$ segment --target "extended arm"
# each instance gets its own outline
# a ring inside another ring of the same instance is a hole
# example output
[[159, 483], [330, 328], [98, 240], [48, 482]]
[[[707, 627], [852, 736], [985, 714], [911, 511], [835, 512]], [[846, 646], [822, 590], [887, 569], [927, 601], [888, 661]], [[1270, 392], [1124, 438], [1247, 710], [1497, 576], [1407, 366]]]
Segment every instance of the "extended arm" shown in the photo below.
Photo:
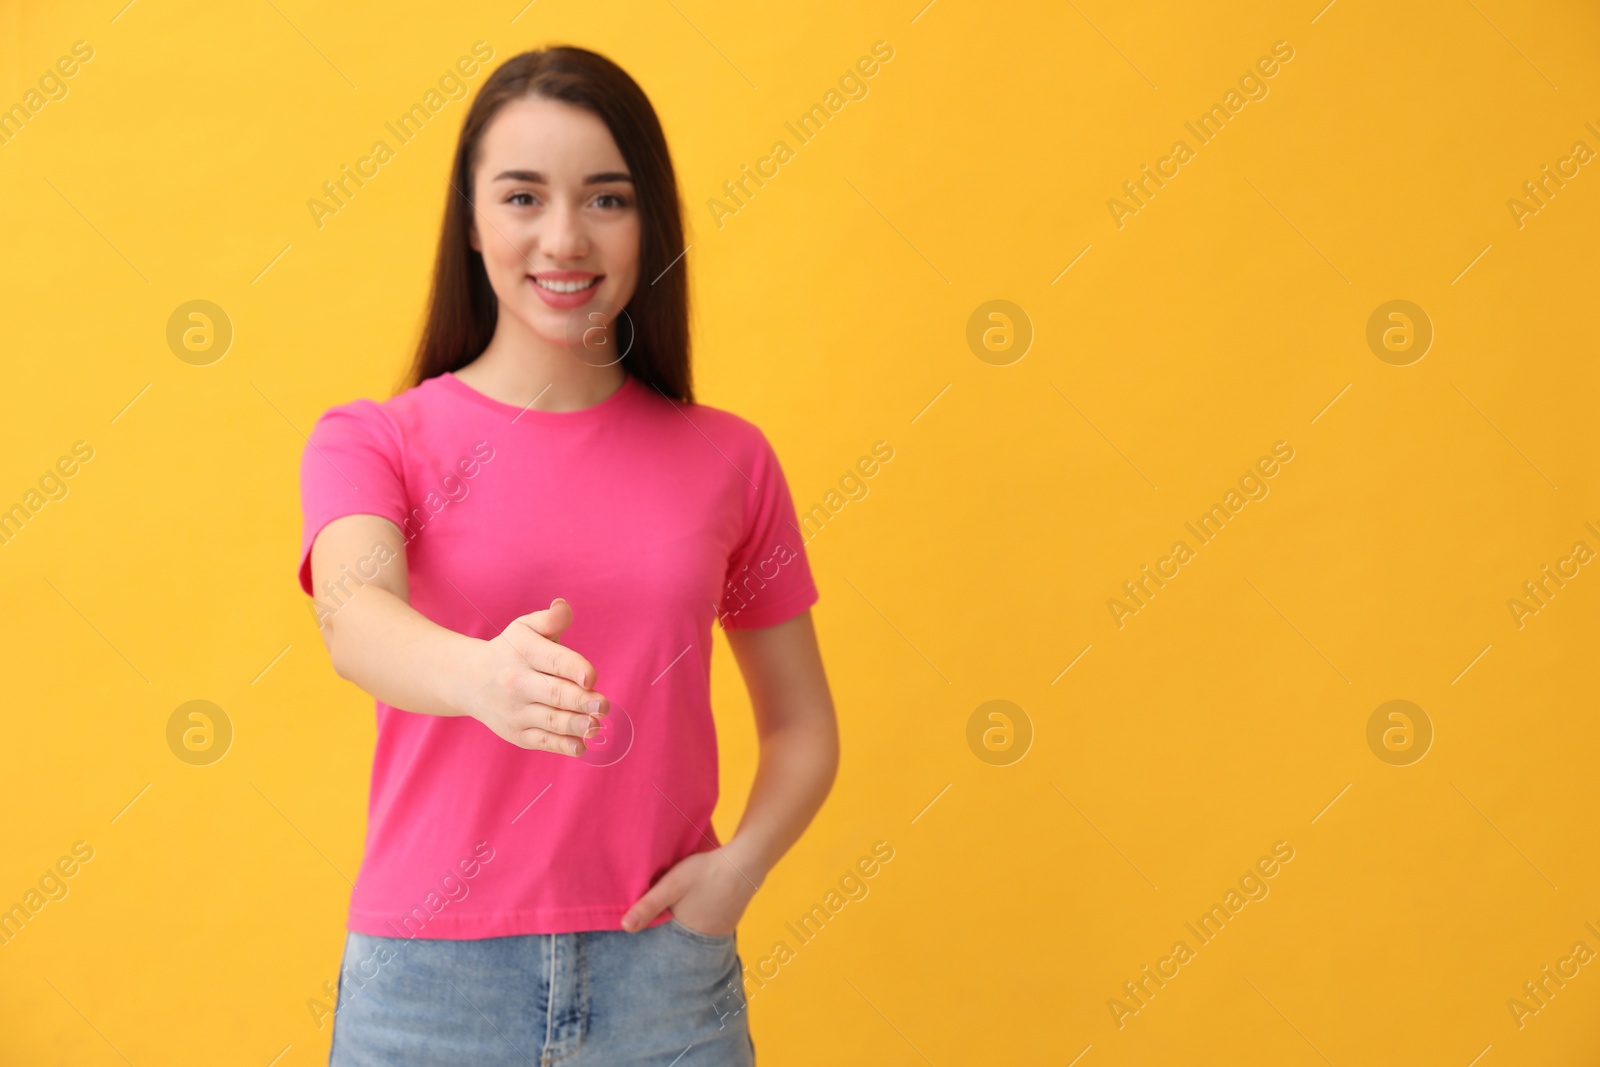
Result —
[[[597, 671], [583, 656], [558, 644], [561, 632], [572, 622], [573, 608], [560, 597], [549, 608], [518, 617], [495, 637], [483, 641], [440, 626], [410, 606], [406, 552], [402, 532], [387, 518], [355, 513], [329, 522], [315, 537], [310, 555], [314, 589], [337, 593], [328, 595], [318, 621], [336, 672], [390, 706], [421, 714], [476, 717], [503, 739], [522, 747], [578, 757], [585, 749], [582, 738], [596, 730], [594, 717], [609, 711], [609, 701], [594, 689]], [[349, 575], [367, 573], [372, 562], [378, 562], [377, 574], [360, 582]]]

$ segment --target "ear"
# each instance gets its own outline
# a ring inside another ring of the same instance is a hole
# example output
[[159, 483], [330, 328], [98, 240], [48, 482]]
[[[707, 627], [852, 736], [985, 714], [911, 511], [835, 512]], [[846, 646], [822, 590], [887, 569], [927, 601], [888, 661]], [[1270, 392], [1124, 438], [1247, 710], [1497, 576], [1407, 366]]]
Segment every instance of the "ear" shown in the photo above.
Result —
[[477, 228], [475, 221], [469, 221], [469, 240], [470, 246], [481, 254], [482, 250]]

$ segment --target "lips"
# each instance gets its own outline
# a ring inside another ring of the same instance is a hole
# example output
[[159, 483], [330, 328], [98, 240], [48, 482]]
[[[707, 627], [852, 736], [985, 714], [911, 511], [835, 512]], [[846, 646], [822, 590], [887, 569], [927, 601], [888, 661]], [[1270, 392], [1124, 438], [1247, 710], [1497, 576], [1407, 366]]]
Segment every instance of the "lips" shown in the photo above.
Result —
[[542, 271], [528, 275], [529, 282], [541, 300], [553, 307], [568, 309], [580, 306], [588, 301], [597, 290], [605, 275], [581, 271]]

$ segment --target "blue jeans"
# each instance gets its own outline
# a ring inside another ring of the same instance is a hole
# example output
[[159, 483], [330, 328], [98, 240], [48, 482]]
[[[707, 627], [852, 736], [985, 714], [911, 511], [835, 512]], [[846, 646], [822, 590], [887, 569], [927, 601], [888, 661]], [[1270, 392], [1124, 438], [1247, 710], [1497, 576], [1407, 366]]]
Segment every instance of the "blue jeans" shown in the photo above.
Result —
[[460, 940], [380, 937], [347, 931], [330, 1053], [330, 1067], [444, 1067], [510, 1065], [709, 1067], [753, 1067], [754, 1057], [735, 935], [706, 935], [672, 920], [632, 933], [612, 930]]

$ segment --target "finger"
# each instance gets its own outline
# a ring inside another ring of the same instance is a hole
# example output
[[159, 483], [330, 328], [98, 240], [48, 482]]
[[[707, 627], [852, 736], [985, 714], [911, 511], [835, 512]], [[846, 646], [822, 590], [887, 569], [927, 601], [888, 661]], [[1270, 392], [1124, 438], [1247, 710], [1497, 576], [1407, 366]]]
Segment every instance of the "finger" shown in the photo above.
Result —
[[582, 739], [557, 734], [535, 727], [519, 729], [514, 734], [516, 745], [526, 749], [546, 751], [561, 755], [579, 756], [586, 750]]
[[514, 620], [527, 626], [548, 640], [559, 642], [561, 633], [572, 624], [573, 613], [570, 603], [557, 596], [548, 608], [527, 613]]
[[634, 932], [642, 928], [653, 919], [665, 908], [676, 902], [683, 895], [670, 871], [631, 906], [625, 913], [621, 921], [622, 928], [629, 932]]
[[523, 617], [539, 632], [550, 640], [558, 641], [561, 633], [572, 624], [574, 613], [569, 601], [557, 596], [546, 609], [529, 613]]
[[521, 710], [516, 716], [517, 726], [522, 729], [536, 729], [564, 738], [588, 738], [598, 733], [600, 729], [599, 720], [593, 716], [566, 711], [544, 704], [534, 703]]
[[593, 687], [597, 673], [592, 665], [581, 655], [560, 645], [558, 637], [571, 621], [571, 607], [558, 597], [550, 609], [531, 613], [517, 618], [506, 628], [505, 635], [525, 661], [536, 670], [566, 678], [585, 688]]
[[598, 716], [609, 712], [609, 702], [605, 697], [557, 675], [530, 670], [527, 674], [517, 680], [516, 693], [526, 704], [543, 704], [552, 708]]

